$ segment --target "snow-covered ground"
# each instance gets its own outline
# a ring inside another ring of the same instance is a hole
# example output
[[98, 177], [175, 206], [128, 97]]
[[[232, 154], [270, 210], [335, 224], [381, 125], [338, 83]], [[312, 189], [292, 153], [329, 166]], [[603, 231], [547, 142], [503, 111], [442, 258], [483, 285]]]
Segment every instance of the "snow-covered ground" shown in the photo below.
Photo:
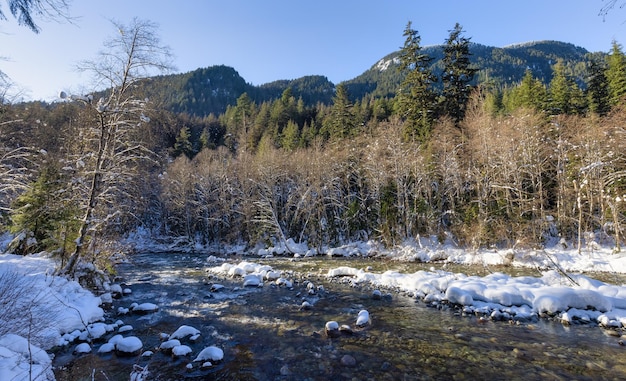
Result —
[[[340, 256], [383, 257], [399, 261], [441, 261], [462, 264], [528, 266], [542, 270], [542, 277], [516, 277], [500, 273], [479, 277], [437, 270], [402, 273], [390, 271], [380, 273], [349, 267], [340, 267], [329, 270], [328, 277], [341, 277], [355, 283], [368, 283], [376, 287], [384, 287], [409, 293], [429, 303], [454, 303], [468, 313], [476, 313], [499, 320], [526, 320], [548, 315], [560, 319], [565, 323], [595, 323], [610, 329], [626, 328], [626, 285], [614, 285], [601, 282], [582, 274], [590, 271], [620, 273], [626, 273], [626, 253], [614, 253], [612, 249], [594, 245], [585, 247], [580, 253], [575, 249], [558, 246], [543, 250], [486, 250], [470, 251], [438, 243], [434, 240], [425, 239], [388, 250], [373, 242], [361, 242], [334, 248], [312, 249], [289, 240], [284, 246], [257, 249], [253, 255], [243, 256], [239, 264], [224, 263], [210, 270], [241, 277], [248, 282], [256, 281], [260, 285], [269, 278], [290, 282], [273, 269], [253, 263], [258, 256], [287, 255], [305, 260], [307, 256]], [[57, 345], [64, 345], [74, 339], [92, 323], [103, 319], [102, 300], [72, 281], [52, 275], [56, 263], [45, 255], [18, 256], [6, 254], [0, 256], [0, 303], [3, 297], [10, 303], [10, 308], [0, 309], [0, 380], [54, 380], [50, 357], [45, 351]], [[138, 242], [134, 247], [146, 249], [145, 243]], [[231, 248], [230, 252], [239, 252], [241, 248]]]
[[43, 255], [21, 256], [6, 254], [0, 256], [0, 339], [0, 380], [54, 380], [51, 364], [51, 358], [45, 351], [55, 346], [67, 344], [73, 332], [78, 332], [87, 328], [90, 323], [103, 319], [104, 312], [101, 306], [101, 299], [83, 288], [76, 282], [52, 275], [55, 265], [53, 260]]

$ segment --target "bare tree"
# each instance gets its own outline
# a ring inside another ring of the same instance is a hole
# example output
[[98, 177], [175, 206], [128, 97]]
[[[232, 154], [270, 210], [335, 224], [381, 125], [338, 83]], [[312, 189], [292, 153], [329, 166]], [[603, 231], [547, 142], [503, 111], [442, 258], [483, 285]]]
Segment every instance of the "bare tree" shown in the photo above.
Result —
[[73, 274], [78, 263], [85, 251], [85, 244], [118, 216], [120, 208], [120, 199], [127, 195], [130, 190], [128, 184], [137, 179], [136, 170], [140, 162], [151, 158], [152, 154], [142, 143], [140, 126], [148, 122], [149, 100], [138, 96], [133, 90], [137, 82], [159, 72], [165, 72], [172, 69], [169, 47], [163, 46], [157, 35], [157, 26], [152, 22], [133, 19], [128, 26], [113, 22], [118, 33], [104, 44], [105, 48], [95, 60], [82, 62], [79, 69], [92, 73], [98, 84], [106, 89], [103, 97], [96, 101], [91, 95], [83, 96], [68, 96], [62, 92], [61, 97], [82, 102], [92, 117], [92, 123], [83, 127], [80, 138], [85, 148], [76, 159], [76, 170], [78, 175], [84, 176], [85, 181], [78, 181], [84, 191], [82, 207], [84, 214], [82, 218], [74, 252], [61, 272], [65, 274]]
[[[19, 25], [25, 26], [36, 33], [40, 33], [40, 28], [36, 23], [36, 19], [54, 19], [52, 20], [62, 19], [69, 20], [69, 16], [67, 12], [69, 5], [68, 0], [6, 0], [9, 11], [17, 21]], [[0, 6], [0, 20], [7, 20], [7, 17]]]
[[[606, 18], [607, 14], [616, 6], [619, 1], [620, 0], [607, 0], [600, 10], [599, 15], [600, 15], [604, 18]], [[626, 4], [626, 2], [621, 2], [619, 6], [619, 8], [623, 8]]]

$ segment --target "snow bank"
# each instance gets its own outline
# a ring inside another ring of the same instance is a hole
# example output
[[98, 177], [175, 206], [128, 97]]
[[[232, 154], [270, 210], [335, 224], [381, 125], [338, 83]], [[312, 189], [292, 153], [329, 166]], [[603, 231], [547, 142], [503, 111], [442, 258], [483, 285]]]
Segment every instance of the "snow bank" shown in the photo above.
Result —
[[[54, 376], [51, 370], [51, 361], [45, 351], [57, 345], [65, 345], [77, 337], [79, 330], [86, 330], [93, 335], [100, 335], [105, 327], [89, 324], [103, 319], [104, 312], [100, 306], [102, 300], [81, 287], [77, 282], [53, 275], [55, 264], [53, 260], [43, 255], [20, 256], [5, 254], [0, 256], [0, 303], [3, 307], [0, 311], [0, 380], [28, 379], [29, 372], [33, 371], [33, 379], [44, 380], [53, 380]], [[32, 355], [32, 369], [29, 369], [29, 349], [26, 336], [30, 336], [30, 351]]]
[[427, 303], [438, 304], [445, 301], [459, 306], [467, 313], [480, 313], [501, 319], [525, 320], [536, 318], [545, 314], [552, 316], [560, 316], [563, 321], [579, 320], [583, 322], [595, 321], [599, 324], [610, 327], [626, 327], [626, 287], [607, 284], [580, 274], [567, 278], [555, 271], [546, 271], [542, 277], [514, 277], [501, 273], [494, 273], [484, 277], [468, 276], [463, 274], [440, 271], [419, 271], [411, 274], [389, 271], [379, 274], [348, 267], [339, 267], [328, 271], [327, 277], [351, 276], [355, 283], [365, 282], [373, 285], [397, 289], [408, 292], [422, 299]]
[[42, 349], [34, 345], [28, 343], [27, 339], [10, 333], [0, 337], [0, 380], [26, 380], [30, 379], [37, 380], [54, 380], [55, 378], [51, 365], [52, 360], [48, 354]]

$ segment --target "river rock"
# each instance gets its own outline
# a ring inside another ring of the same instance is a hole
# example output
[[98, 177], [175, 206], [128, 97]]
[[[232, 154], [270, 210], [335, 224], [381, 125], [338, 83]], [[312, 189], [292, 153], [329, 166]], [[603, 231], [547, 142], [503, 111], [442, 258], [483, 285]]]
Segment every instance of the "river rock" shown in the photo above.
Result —
[[74, 354], [81, 354], [90, 353], [91, 351], [91, 346], [87, 343], [82, 343], [78, 345], [77, 345], [75, 349], [74, 350]]
[[340, 336], [339, 325], [336, 321], [328, 321], [325, 325], [325, 331], [327, 336], [333, 338], [339, 337]]
[[356, 364], [356, 360], [353, 356], [349, 355], [345, 354], [347, 355], [342, 356], [341, 360], [341, 364], [348, 367], [354, 367]]
[[186, 356], [192, 352], [192, 350], [189, 346], [185, 345], [180, 345], [173, 348], [172, 349], [172, 355], [176, 357], [181, 357]]
[[121, 339], [117, 341], [116, 346], [116, 351], [117, 355], [122, 356], [131, 356], [138, 355], [141, 351], [143, 347], [142, 341], [137, 337], [133, 336], [129, 336]]
[[224, 357], [224, 353], [222, 349], [215, 346], [209, 346], [201, 351], [198, 355], [193, 361], [198, 362], [221, 361]]
[[372, 292], [372, 299], [375, 300], [381, 300], [382, 298], [382, 292], [380, 290], [376, 289]]
[[369, 313], [367, 310], [361, 310], [358, 314], [356, 322], [356, 326], [361, 328], [365, 326], [370, 322], [370, 318]]
[[182, 325], [173, 333], [168, 337], [171, 339], [183, 339], [187, 337], [196, 337], [200, 334], [199, 330], [191, 326], [186, 325]]
[[139, 313], [143, 313], [145, 314], [155, 312], [157, 311], [159, 307], [156, 304], [152, 303], [144, 303], [140, 304], [134, 303], [131, 306], [131, 310], [134, 312]]

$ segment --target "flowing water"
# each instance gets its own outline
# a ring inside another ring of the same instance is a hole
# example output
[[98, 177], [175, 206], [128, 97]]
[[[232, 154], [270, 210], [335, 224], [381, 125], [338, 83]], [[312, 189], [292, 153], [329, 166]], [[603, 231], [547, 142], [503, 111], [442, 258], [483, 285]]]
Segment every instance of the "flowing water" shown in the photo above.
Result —
[[[475, 379], [538, 380], [626, 380], [626, 347], [622, 346], [620, 338], [609, 335], [597, 326], [563, 326], [559, 323], [541, 320], [519, 324], [512, 324], [462, 316], [452, 309], [432, 308], [409, 296], [389, 291], [388, 297], [372, 299], [372, 288], [365, 286], [355, 287], [339, 280], [331, 280], [324, 275], [331, 268], [342, 266], [371, 267], [372, 271], [399, 270], [407, 273], [429, 268], [433, 265], [408, 264], [377, 260], [330, 259], [296, 260], [285, 259], [247, 260], [269, 264], [276, 270], [283, 270], [294, 283], [291, 289], [267, 283], [261, 288], [243, 288], [241, 279], [212, 275], [204, 270], [217, 264], [207, 264], [205, 255], [183, 254], [142, 254], [131, 256], [130, 261], [117, 267], [122, 284], [132, 289], [132, 294], [115, 301], [109, 315], [110, 322], [119, 319], [135, 328], [126, 334], [140, 337], [145, 349], [156, 352], [152, 357], [118, 357], [114, 354], [96, 354], [97, 342], [92, 354], [77, 356], [71, 354], [73, 346], [58, 353], [55, 362], [57, 380], [128, 380], [135, 365], [148, 368], [150, 380], [471, 380]], [[160, 333], [172, 333], [183, 324], [201, 330], [201, 338], [195, 342], [182, 342], [194, 350], [190, 356], [178, 357], [156, 350], [160, 344]], [[224, 360], [202, 369], [199, 362], [187, 367], [202, 349], [212, 344], [224, 349]], [[117, 306], [127, 307], [134, 302], [151, 302], [159, 305], [159, 310], [151, 314], [116, 316]], [[352, 326], [352, 331], [330, 339], [324, 331], [325, 323], [331, 320]], [[355, 326], [356, 316], [362, 308], [369, 311], [372, 323], [362, 329]], [[464, 267], [451, 270], [478, 276], [491, 269]], [[319, 287], [315, 294], [308, 294], [306, 285], [310, 282]], [[305, 299], [314, 306], [310, 309], [300, 308]], [[214, 284], [225, 286], [216, 292]]]

